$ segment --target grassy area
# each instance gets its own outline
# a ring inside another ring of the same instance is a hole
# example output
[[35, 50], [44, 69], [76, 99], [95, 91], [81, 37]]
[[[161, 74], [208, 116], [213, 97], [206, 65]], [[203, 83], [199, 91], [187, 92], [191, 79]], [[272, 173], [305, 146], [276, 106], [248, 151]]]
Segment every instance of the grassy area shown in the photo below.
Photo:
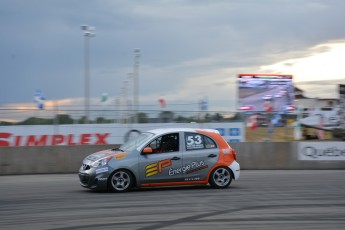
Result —
[[[279, 142], [284, 142], [295, 141], [294, 138], [294, 128], [292, 128], [278, 127], [274, 128], [272, 135], [268, 133], [268, 127], [258, 127], [257, 129], [253, 130], [246, 128], [246, 136], [245, 138], [246, 142], [262, 142], [266, 141]], [[325, 132], [325, 140], [332, 140], [332, 134], [329, 132]], [[311, 134], [315, 134], [316, 130], [311, 129], [307, 129], [308, 133]], [[317, 139], [310, 140], [306, 140], [302, 137], [303, 142], [304, 141], [321, 141]]]

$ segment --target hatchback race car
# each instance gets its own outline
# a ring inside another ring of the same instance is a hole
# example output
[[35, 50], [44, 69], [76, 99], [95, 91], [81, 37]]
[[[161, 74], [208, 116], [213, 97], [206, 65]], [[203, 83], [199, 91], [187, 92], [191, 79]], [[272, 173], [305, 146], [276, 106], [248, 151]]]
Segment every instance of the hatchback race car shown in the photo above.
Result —
[[91, 189], [104, 190], [110, 190], [116, 192], [125, 192], [135, 187], [143, 187], [164, 186], [208, 184], [215, 188], [227, 188], [233, 180], [238, 180], [240, 173], [240, 166], [236, 160], [236, 153], [222, 137], [217, 130], [210, 129], [172, 128], [165, 129], [157, 129], [144, 132], [115, 149], [110, 149], [94, 153], [86, 157], [83, 161], [79, 171], [79, 177], [81, 186]]

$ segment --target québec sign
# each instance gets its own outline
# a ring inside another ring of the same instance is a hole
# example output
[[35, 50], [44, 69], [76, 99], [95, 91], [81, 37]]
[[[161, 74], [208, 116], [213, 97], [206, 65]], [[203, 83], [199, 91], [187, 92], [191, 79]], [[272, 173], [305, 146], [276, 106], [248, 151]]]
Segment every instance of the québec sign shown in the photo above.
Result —
[[321, 160], [328, 161], [332, 160], [343, 161], [345, 160], [345, 142], [301, 142], [298, 144], [299, 152], [299, 160]]
[[64, 134], [44, 135], [26, 135], [28, 136], [15, 135], [9, 132], [0, 132], [0, 147], [12, 146], [16, 147], [21, 146], [45, 146], [68, 145], [99, 145], [108, 144], [107, 138], [109, 137], [110, 133], [85, 133], [77, 135], [73, 134], [69, 134], [63, 135]]

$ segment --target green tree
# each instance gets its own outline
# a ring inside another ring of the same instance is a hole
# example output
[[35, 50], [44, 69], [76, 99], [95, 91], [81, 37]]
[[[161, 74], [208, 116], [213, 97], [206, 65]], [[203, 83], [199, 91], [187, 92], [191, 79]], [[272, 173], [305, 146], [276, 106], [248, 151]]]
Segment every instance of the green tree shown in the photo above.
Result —
[[175, 119], [176, 122], [183, 123], [188, 121], [188, 118], [184, 117], [180, 115]]
[[87, 123], [86, 118], [84, 115], [83, 117], [81, 117], [78, 121], [79, 124], [86, 124]]
[[112, 123], [112, 120], [106, 119], [102, 117], [98, 117], [96, 120], [96, 122], [97, 124]]
[[159, 118], [161, 122], [165, 123], [173, 121], [174, 117], [174, 113], [171, 111], [163, 111], [159, 114]]
[[213, 120], [219, 122], [223, 120], [223, 116], [221, 114], [217, 113], [213, 115]]
[[53, 124], [53, 119], [39, 118], [35, 117], [31, 117], [23, 121], [18, 123], [20, 125], [48, 125]]
[[57, 124], [73, 124], [74, 122], [72, 118], [67, 114], [58, 114], [57, 116], [56, 114], [55, 120]]
[[206, 113], [205, 116], [204, 120], [205, 118], [205, 122], [210, 122], [212, 119], [211, 115], [208, 113]]
[[138, 122], [141, 123], [148, 123], [148, 117], [146, 113], [141, 112], [139, 113], [138, 114]]

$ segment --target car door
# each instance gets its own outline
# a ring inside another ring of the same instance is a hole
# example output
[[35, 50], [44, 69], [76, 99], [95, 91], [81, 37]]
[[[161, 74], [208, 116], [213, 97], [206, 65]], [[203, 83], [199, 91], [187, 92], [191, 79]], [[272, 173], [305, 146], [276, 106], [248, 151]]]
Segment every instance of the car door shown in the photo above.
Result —
[[158, 137], [149, 143], [146, 147], [152, 147], [152, 153], [141, 153], [139, 157], [139, 165], [140, 183], [143, 184], [161, 183], [178, 182], [183, 181], [182, 164], [182, 153], [180, 145], [180, 133], [170, 133]]
[[205, 135], [199, 133], [189, 132], [185, 132], [183, 137], [185, 150], [183, 153], [183, 157], [184, 179], [186, 181], [203, 181], [207, 178], [209, 170], [217, 163], [219, 156], [220, 152], [215, 141], [211, 138]]

